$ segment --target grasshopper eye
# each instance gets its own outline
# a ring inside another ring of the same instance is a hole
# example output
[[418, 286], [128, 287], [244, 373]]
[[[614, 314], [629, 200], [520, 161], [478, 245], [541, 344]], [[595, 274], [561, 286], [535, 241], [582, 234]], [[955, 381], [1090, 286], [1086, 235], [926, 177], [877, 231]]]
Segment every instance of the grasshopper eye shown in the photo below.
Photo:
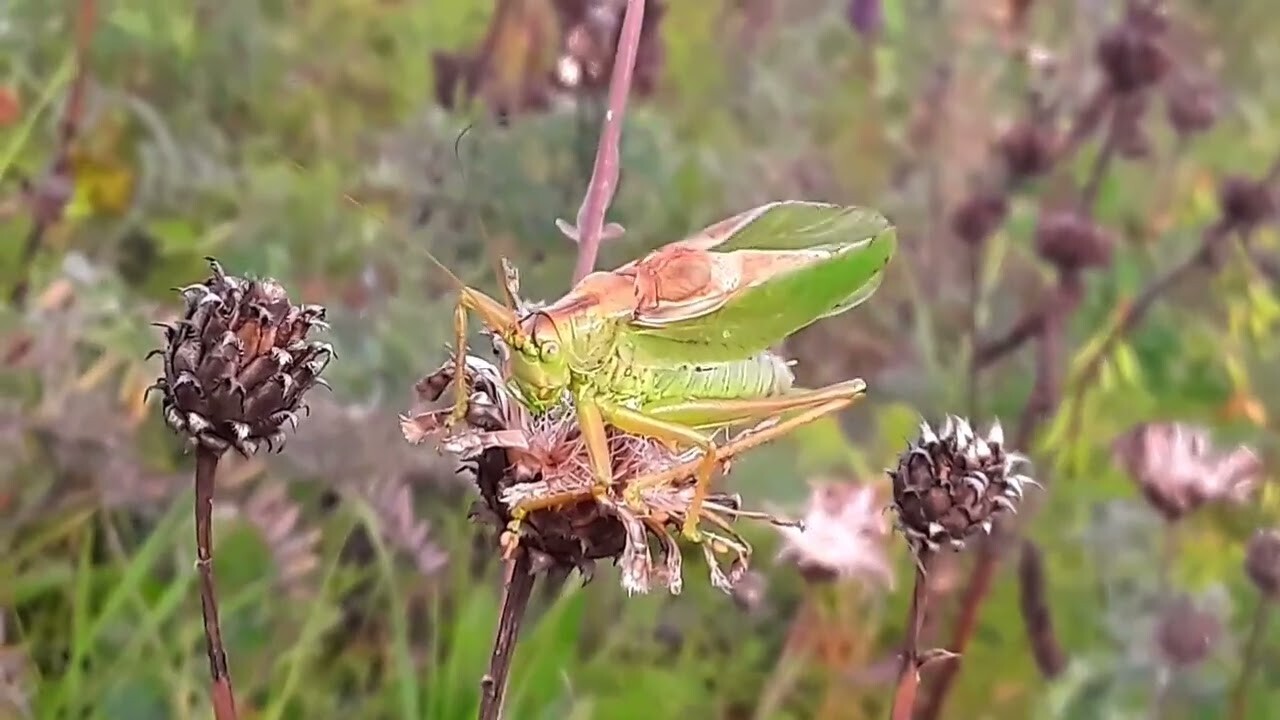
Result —
[[545, 359], [550, 359], [555, 358], [558, 354], [560, 349], [558, 343], [554, 341], [548, 341], [540, 345], [540, 354]]

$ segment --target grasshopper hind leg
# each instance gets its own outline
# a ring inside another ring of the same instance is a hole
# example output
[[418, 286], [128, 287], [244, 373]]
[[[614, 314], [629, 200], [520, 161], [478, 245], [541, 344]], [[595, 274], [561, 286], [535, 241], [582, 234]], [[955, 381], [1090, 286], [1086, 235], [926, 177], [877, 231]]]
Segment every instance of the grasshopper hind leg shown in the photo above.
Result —
[[[711, 477], [718, 460], [716, 447], [697, 428], [719, 428], [753, 421], [757, 422], [794, 412], [812, 411], [806, 422], [840, 411], [852, 404], [865, 393], [865, 383], [859, 379], [810, 390], [794, 390], [786, 394], [759, 398], [691, 400], [656, 403], [637, 414], [649, 428], [665, 428], [665, 434], [647, 432], [638, 424], [627, 426], [611, 418], [620, 429], [666, 439], [676, 439], [675, 435], [697, 439], [685, 441], [704, 450], [704, 455], [695, 472], [695, 489], [682, 528], [682, 535], [695, 542], [701, 539], [698, 527], [703, 505], [709, 493]], [[633, 479], [631, 487], [635, 493], [670, 482], [664, 473]], [[762, 442], [776, 438], [795, 428], [781, 422], [776, 426], [755, 431], [756, 438]]]

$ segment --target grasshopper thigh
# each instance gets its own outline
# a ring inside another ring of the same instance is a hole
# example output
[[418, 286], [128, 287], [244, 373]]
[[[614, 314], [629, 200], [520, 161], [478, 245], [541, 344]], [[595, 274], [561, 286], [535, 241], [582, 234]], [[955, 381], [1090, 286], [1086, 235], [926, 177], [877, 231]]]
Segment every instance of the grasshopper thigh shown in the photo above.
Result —
[[856, 379], [815, 389], [795, 389], [785, 394], [750, 398], [724, 399], [687, 399], [654, 401], [643, 408], [644, 414], [655, 420], [665, 421], [691, 428], [715, 428], [745, 422], [763, 420], [782, 413], [813, 408], [834, 400], [854, 400], [865, 392], [865, 384], [862, 380]]

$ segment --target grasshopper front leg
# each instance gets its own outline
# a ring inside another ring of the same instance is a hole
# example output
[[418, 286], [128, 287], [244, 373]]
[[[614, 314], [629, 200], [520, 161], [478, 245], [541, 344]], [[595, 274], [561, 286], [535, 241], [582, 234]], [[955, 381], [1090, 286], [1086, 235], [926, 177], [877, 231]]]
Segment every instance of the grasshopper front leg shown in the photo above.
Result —
[[[577, 396], [574, 404], [580, 435], [585, 445], [591, 470], [595, 481], [592, 488], [592, 496], [599, 500], [607, 493], [613, 483], [612, 458], [609, 451], [607, 431], [601, 405], [593, 398], [588, 396]], [[525, 517], [531, 512], [547, 505], [546, 503], [536, 503], [519, 503], [511, 509], [512, 520], [507, 524], [508, 536], [502, 542], [509, 556], [518, 541], [521, 526]]]
[[513, 309], [507, 307], [496, 300], [475, 289], [465, 287], [460, 290], [454, 310], [453, 323], [455, 349], [454, 364], [454, 382], [455, 404], [445, 423], [453, 425], [465, 419], [469, 398], [469, 389], [466, 382], [467, 322], [467, 312], [475, 312], [487, 330], [501, 335], [509, 342], [514, 333], [518, 319]]

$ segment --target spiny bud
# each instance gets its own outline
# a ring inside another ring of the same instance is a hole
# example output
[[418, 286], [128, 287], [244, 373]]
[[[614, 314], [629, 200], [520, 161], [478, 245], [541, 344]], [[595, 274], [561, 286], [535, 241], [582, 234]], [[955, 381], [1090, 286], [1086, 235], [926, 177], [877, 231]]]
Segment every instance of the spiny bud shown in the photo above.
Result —
[[1277, 210], [1277, 200], [1275, 192], [1266, 182], [1236, 176], [1224, 179], [1219, 191], [1219, 200], [1223, 217], [1226, 223], [1233, 228], [1248, 229], [1255, 227], [1274, 215]]
[[1108, 234], [1088, 217], [1073, 211], [1053, 211], [1041, 215], [1035, 234], [1037, 252], [1046, 260], [1064, 269], [1080, 269], [1104, 266], [1111, 261], [1111, 240]]
[[1222, 633], [1221, 621], [1212, 612], [1198, 608], [1188, 597], [1177, 597], [1161, 613], [1156, 632], [1157, 647], [1166, 662], [1174, 666], [1184, 667], [1197, 664], [1206, 659]]
[[1007, 172], [1015, 180], [1029, 179], [1040, 175], [1051, 169], [1058, 150], [1059, 138], [1053, 128], [1024, 121], [1016, 124], [1003, 134], [997, 142], [997, 149], [1001, 156]]
[[926, 422], [921, 424], [919, 437], [901, 454], [896, 468], [888, 471], [893, 487], [893, 508], [897, 516], [897, 525], [916, 553], [937, 550], [944, 542], [956, 549], [962, 548], [966, 538], [979, 531], [990, 532], [997, 514], [1015, 512], [1026, 486], [1035, 482], [1030, 477], [1012, 472], [1025, 458], [1005, 451], [1003, 430], [997, 421], [985, 437], [979, 436], [965, 419], [948, 417], [941, 429], [936, 431]]
[[227, 275], [215, 260], [209, 259], [214, 274], [209, 280], [180, 289], [187, 305], [183, 318], [165, 328], [166, 346], [152, 353], [164, 357], [164, 374], [153, 387], [163, 392], [163, 413], [168, 426], [206, 448], [219, 453], [233, 447], [243, 454], [252, 454], [262, 442], [276, 451], [283, 446], [285, 423], [296, 426], [305, 393], [317, 384], [326, 384], [319, 376], [333, 355], [330, 345], [306, 339], [311, 330], [325, 327], [325, 308], [314, 305], [294, 306], [283, 287], [274, 280], [251, 280]]
[[954, 212], [951, 223], [953, 231], [960, 240], [972, 246], [980, 245], [988, 239], [1002, 224], [1008, 212], [1008, 202], [1002, 194], [991, 192], [979, 192], [966, 199]]
[[1273, 601], [1280, 601], [1280, 529], [1258, 530], [1249, 541], [1246, 551], [1245, 566], [1246, 574], [1262, 594]]

